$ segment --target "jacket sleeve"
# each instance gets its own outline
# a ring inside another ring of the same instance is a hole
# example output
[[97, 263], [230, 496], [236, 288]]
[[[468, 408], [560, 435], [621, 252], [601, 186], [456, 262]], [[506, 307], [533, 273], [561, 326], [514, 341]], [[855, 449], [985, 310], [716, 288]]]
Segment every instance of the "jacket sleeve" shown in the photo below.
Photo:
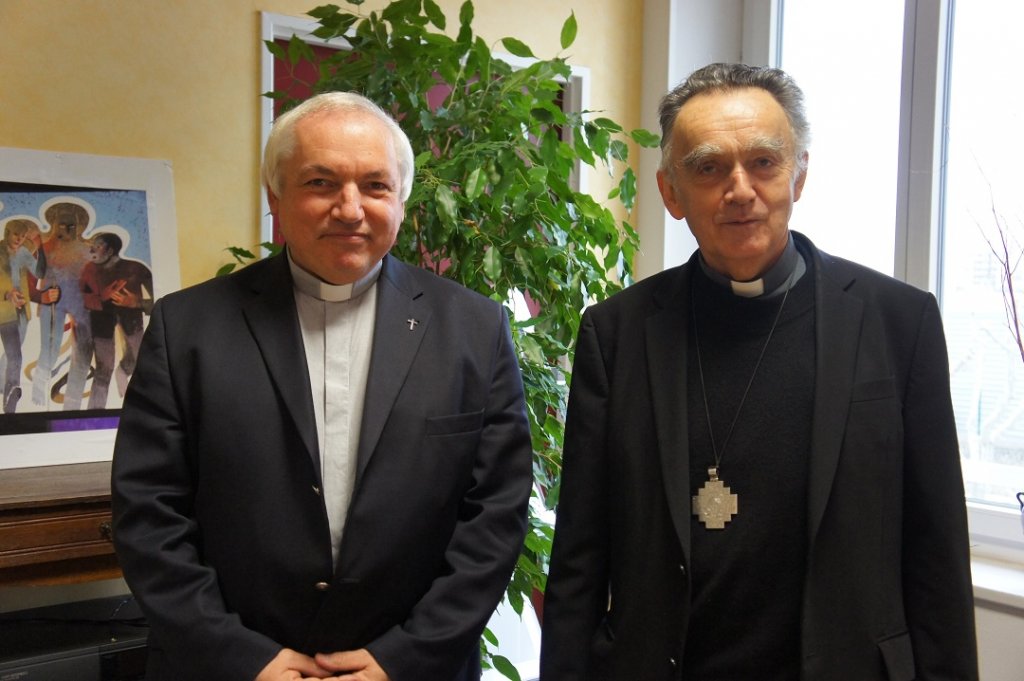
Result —
[[526, 516], [532, 485], [532, 450], [521, 377], [505, 311], [498, 305], [493, 321], [497, 343], [494, 347], [482, 429], [473, 464], [472, 481], [461, 500], [459, 514], [444, 554], [445, 570], [437, 576], [401, 625], [395, 626], [366, 646], [393, 681], [453, 678], [479, 643], [480, 634], [500, 601], [519, 554], [526, 531]]
[[225, 607], [215, 571], [201, 561], [199, 529], [193, 513], [196, 492], [194, 462], [190, 461], [183, 403], [188, 386], [175, 385], [171, 375], [165, 333], [164, 307], [161, 301], [155, 307], [123, 405], [113, 458], [112, 477], [113, 537], [124, 576], [143, 609], [151, 629], [153, 645], [160, 647], [160, 654], [177, 661], [178, 667], [193, 678], [212, 678], [251, 681], [282, 647], [269, 638], [249, 629]]
[[606, 454], [609, 384], [594, 322], [589, 311], [584, 316], [578, 336], [572, 375], [563, 454], [562, 484], [557, 514], [554, 545], [545, 595], [540, 674], [542, 681], [587, 681], [589, 655], [593, 638], [608, 606], [608, 535], [607, 500], [608, 488]]
[[978, 679], [977, 657], [967, 521], [958, 443], [950, 395], [947, 350], [935, 297], [929, 296], [921, 315], [904, 403], [905, 453], [904, 487], [903, 570], [905, 612], [913, 646], [917, 678], [923, 681], [968, 681]]

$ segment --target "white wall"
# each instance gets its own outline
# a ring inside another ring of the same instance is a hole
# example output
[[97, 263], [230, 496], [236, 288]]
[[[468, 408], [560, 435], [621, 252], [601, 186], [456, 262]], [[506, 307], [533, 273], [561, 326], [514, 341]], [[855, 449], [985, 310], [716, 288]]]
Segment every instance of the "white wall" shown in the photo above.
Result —
[[1020, 681], [1024, 676], [1024, 611], [1013, 609], [1005, 609], [995, 604], [979, 602], [976, 612], [976, 622], [978, 639], [980, 676], [982, 681]]

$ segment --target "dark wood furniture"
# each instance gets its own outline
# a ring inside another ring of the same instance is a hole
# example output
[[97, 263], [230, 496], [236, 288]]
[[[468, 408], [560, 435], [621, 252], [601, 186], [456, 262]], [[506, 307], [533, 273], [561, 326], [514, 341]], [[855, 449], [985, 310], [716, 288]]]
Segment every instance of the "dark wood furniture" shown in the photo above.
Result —
[[82, 582], [120, 577], [111, 537], [110, 486], [110, 462], [101, 462], [32, 468], [0, 470], [0, 585], [46, 585]]

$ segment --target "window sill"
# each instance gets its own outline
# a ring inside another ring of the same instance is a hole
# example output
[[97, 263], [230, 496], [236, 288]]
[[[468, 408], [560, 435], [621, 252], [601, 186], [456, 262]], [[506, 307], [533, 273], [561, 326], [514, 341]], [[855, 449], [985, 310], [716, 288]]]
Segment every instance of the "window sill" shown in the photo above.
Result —
[[976, 603], [981, 607], [992, 605], [1001, 610], [1008, 609], [1024, 617], [1024, 564], [1012, 562], [986, 557], [972, 556], [972, 573]]

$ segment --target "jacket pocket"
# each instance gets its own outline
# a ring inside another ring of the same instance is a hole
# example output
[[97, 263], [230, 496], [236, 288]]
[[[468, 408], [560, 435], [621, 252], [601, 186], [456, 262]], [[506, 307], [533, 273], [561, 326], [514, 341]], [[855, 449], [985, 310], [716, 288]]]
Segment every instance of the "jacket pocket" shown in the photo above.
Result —
[[852, 389], [851, 396], [851, 402], [867, 401], [891, 398], [896, 397], [896, 390], [894, 378], [890, 377], [889, 378], [867, 381], [855, 384]]
[[913, 681], [916, 675], [914, 657], [909, 633], [905, 632], [896, 636], [880, 641], [878, 646], [883, 658], [889, 681]]
[[483, 425], [484, 410], [479, 411], [427, 418], [425, 426], [425, 435], [431, 437], [473, 432], [481, 429]]

